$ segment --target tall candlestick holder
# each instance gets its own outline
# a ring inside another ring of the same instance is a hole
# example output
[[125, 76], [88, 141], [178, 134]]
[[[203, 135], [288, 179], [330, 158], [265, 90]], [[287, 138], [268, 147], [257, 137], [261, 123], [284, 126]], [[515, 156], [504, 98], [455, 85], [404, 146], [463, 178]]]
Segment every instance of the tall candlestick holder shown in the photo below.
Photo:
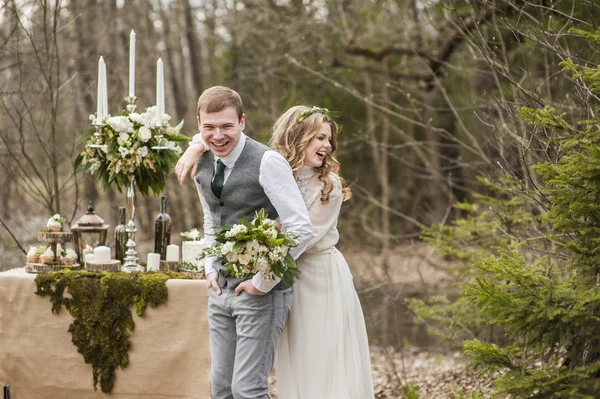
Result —
[[102, 121], [95, 120], [93, 124], [92, 125], [95, 129], [96, 130], [93, 135], [94, 135], [95, 139], [95, 143], [91, 143], [87, 145], [87, 147], [94, 148], [101, 148], [102, 144], [102, 130], [105, 125]]
[[135, 96], [128, 96], [124, 98], [127, 103], [126, 108], [129, 113], [131, 113], [135, 112], [136, 108], [137, 107], [135, 103], [137, 99], [137, 97]]
[[121, 270], [128, 272], [139, 271], [145, 271], [144, 267], [138, 263], [139, 258], [137, 254], [135, 238], [135, 234], [137, 230], [135, 222], [135, 176], [132, 172], [128, 174], [129, 184], [127, 191], [127, 198], [126, 209], [128, 214], [129, 220], [126, 226], [126, 231], [128, 238], [126, 245], [127, 249], [125, 253], [124, 263]]
[[159, 133], [155, 136], [155, 137], [157, 141], [157, 145], [150, 147], [154, 150], [165, 150], [172, 149], [166, 145], [166, 141], [165, 137], [164, 139], [165, 127], [161, 125], [159, 126], [155, 126]]

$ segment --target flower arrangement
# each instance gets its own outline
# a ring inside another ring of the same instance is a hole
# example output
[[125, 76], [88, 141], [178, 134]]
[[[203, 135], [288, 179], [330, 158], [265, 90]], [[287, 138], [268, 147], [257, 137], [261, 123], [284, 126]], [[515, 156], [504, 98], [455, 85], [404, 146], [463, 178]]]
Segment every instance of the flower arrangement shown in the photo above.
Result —
[[[162, 114], [162, 124], [157, 128], [157, 111], [156, 106], [150, 106], [142, 113], [130, 112], [124, 109], [119, 116], [108, 116], [103, 119], [103, 124], [98, 135], [95, 129], [91, 127], [86, 130], [83, 139], [85, 147], [77, 157], [74, 164], [76, 172], [89, 172], [101, 182], [105, 188], [114, 183], [120, 191], [129, 185], [128, 174], [134, 174], [137, 185], [142, 195], [147, 196], [151, 189], [156, 196], [164, 189], [166, 177], [170, 174], [182, 151], [181, 147], [176, 143], [189, 141], [188, 137], [180, 133], [183, 121], [175, 127], [169, 126], [170, 115]], [[90, 115], [90, 120], [95, 120], [95, 115]]]
[[204, 238], [201, 235], [201, 234], [197, 228], [193, 228], [192, 230], [180, 233], [180, 234], [182, 241], [200, 241]]
[[59, 214], [55, 214], [49, 219], [52, 219], [56, 221], [57, 222], [61, 223], [66, 222], [67, 219]]
[[292, 234], [279, 232], [274, 222], [268, 219], [265, 210], [259, 210], [255, 215], [254, 219], [250, 221], [244, 217], [239, 223], [232, 226], [221, 226], [215, 227], [215, 239], [218, 244], [203, 249], [203, 257], [210, 256], [215, 256], [226, 259], [225, 267], [230, 276], [241, 278], [248, 278], [260, 271], [262, 279], [271, 280], [275, 276], [279, 277], [285, 284], [291, 285], [299, 273], [295, 260], [288, 252], [289, 248], [299, 245]]

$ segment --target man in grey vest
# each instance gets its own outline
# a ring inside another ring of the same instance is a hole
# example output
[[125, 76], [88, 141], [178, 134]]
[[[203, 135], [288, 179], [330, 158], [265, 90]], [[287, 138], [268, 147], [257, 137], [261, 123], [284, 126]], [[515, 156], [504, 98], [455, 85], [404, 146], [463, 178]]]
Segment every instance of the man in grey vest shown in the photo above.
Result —
[[[284, 231], [299, 235], [298, 246], [289, 251], [295, 259], [304, 251], [312, 234], [310, 219], [290, 166], [283, 156], [244, 135], [245, 119], [239, 94], [228, 87], [216, 86], [204, 91], [198, 100], [198, 123], [205, 145], [211, 150], [200, 158], [195, 179], [204, 214], [204, 231], [207, 245], [214, 243], [213, 226], [237, 224], [243, 214], [251, 220], [257, 210], [264, 209], [272, 220], [278, 219]], [[292, 289], [277, 280], [262, 280], [260, 273], [245, 281], [228, 276], [222, 264], [212, 257], [205, 260], [205, 269], [209, 283], [209, 317], [212, 393], [215, 399], [268, 399], [267, 378], [272, 368], [280, 334], [292, 305]]]

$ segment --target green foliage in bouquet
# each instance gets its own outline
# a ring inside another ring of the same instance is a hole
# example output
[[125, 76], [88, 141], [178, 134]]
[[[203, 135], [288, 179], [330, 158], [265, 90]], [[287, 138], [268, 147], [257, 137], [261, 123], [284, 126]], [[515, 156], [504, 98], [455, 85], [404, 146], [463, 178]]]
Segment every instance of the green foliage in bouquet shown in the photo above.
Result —
[[[134, 174], [136, 184], [141, 194], [147, 196], [151, 190], [156, 195], [160, 194], [164, 188], [166, 179], [171, 173], [182, 151], [178, 143], [189, 141], [188, 137], [179, 133], [184, 122], [175, 127], [171, 127], [168, 122], [171, 116], [163, 114], [162, 130], [156, 127], [156, 107], [148, 107], [144, 113], [130, 113], [125, 109], [117, 116], [105, 118], [100, 136], [96, 136], [94, 127], [86, 128], [83, 140], [85, 146], [74, 162], [75, 172], [86, 173], [88, 172], [106, 188], [115, 183], [119, 191], [129, 185], [128, 174]], [[156, 147], [167, 147], [162, 149]]]
[[[508, 192], [486, 205], [479, 200], [469, 216], [457, 221], [449, 228], [435, 228], [425, 232], [430, 242], [447, 255], [463, 261], [464, 278], [460, 282], [462, 289], [459, 301], [435, 302], [432, 307], [421, 301], [414, 309], [439, 326], [457, 326], [454, 310], [458, 309], [465, 315], [470, 309], [487, 324], [499, 327], [504, 333], [502, 339], [492, 342], [482, 335], [463, 340], [463, 352], [491, 374], [496, 394], [517, 398], [597, 398], [600, 387], [600, 237], [600, 120], [598, 116], [600, 75], [598, 67], [581, 66], [568, 59], [560, 64], [564, 69], [573, 73], [575, 92], [587, 93], [575, 115], [584, 115], [584, 119], [569, 121], [566, 114], [548, 106], [539, 109], [521, 108], [517, 116], [530, 126], [532, 135], [539, 140], [547, 157], [533, 166], [537, 174], [530, 179], [514, 176]], [[600, 42], [600, 31], [587, 35], [591, 42]], [[511, 207], [519, 203], [520, 209]]]
[[69, 328], [73, 343], [84, 358], [85, 362], [92, 365], [94, 389], [100, 381], [101, 391], [110, 394], [114, 385], [117, 368], [126, 368], [129, 360], [128, 353], [131, 343], [129, 336], [134, 331], [135, 325], [130, 309], [133, 304], [139, 317], [144, 316], [147, 306], [156, 307], [167, 302], [168, 292], [165, 282], [170, 278], [187, 278], [175, 272], [145, 273], [127, 273], [123, 272], [113, 273], [92, 273], [84, 271], [67, 270], [40, 274], [36, 277], [37, 295], [50, 297], [53, 313], [59, 313], [63, 305], [74, 318]]
[[260, 271], [262, 279], [269, 280], [276, 276], [287, 285], [292, 285], [295, 278], [300, 275], [295, 260], [288, 252], [289, 248], [297, 246], [296, 238], [293, 234], [279, 232], [273, 221], [269, 220], [265, 211], [261, 209], [255, 213], [254, 219], [250, 221], [244, 216], [239, 223], [232, 226], [215, 226], [215, 235], [216, 245], [204, 248], [202, 257], [211, 256], [216, 256], [224, 259], [226, 269], [230, 276], [247, 279]]

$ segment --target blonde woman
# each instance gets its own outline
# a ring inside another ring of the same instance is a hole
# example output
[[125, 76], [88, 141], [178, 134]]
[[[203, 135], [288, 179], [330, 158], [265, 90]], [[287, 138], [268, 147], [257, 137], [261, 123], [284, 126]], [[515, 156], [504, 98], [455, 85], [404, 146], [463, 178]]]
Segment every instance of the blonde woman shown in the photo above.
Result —
[[[279, 396], [283, 399], [365, 399], [374, 397], [367, 336], [363, 314], [350, 271], [344, 257], [335, 247], [339, 239], [337, 223], [342, 203], [351, 197], [350, 190], [339, 175], [340, 165], [334, 156], [338, 131], [338, 126], [325, 108], [294, 106], [279, 117], [274, 126], [270, 146], [284, 156], [290, 164], [311, 219], [313, 234], [308, 249], [298, 258], [298, 265], [301, 275], [294, 285], [292, 310], [282, 333], [275, 363]], [[204, 150], [204, 144], [190, 146], [175, 168], [181, 184], [190, 169], [194, 177], [198, 157]]]

